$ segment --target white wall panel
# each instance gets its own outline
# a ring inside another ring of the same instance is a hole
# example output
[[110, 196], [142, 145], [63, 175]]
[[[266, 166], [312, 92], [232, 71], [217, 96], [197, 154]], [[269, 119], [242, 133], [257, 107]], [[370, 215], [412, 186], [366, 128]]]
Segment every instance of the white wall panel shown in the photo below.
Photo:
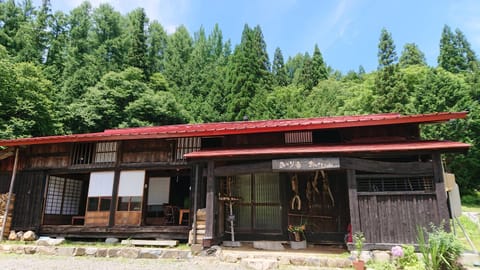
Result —
[[114, 176], [114, 172], [112, 171], [108, 171], [104, 172], [92, 172], [90, 175], [90, 181], [89, 186], [88, 197], [96, 197], [105, 196], [107, 197], [112, 196], [112, 192]]
[[122, 171], [120, 174], [120, 181], [119, 185], [118, 196], [122, 197], [123, 196], [143, 196], [144, 183], [145, 175], [145, 170], [138, 170], [136, 171]]

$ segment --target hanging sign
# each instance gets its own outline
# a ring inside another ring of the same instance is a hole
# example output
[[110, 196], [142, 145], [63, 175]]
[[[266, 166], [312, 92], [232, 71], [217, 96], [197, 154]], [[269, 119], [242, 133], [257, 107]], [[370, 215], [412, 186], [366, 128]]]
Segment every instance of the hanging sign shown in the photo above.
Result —
[[337, 157], [329, 157], [325, 158], [300, 158], [284, 159], [272, 160], [272, 171], [311, 171], [327, 169], [336, 169], [340, 168], [340, 159]]

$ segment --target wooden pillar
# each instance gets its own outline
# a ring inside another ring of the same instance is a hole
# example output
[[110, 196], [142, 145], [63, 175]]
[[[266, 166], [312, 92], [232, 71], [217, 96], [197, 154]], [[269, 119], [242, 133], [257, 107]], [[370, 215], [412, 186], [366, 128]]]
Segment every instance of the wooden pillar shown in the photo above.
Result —
[[3, 235], [5, 231], [6, 226], [6, 222], [8, 218], [8, 214], [12, 196], [15, 180], [16, 175], [17, 171], [17, 167], [19, 155], [19, 147], [17, 147], [15, 151], [15, 156], [13, 169], [12, 173], [11, 182], [9, 188], [8, 196], [2, 223], [0, 233], [0, 241], [3, 241]]
[[362, 230], [361, 226], [359, 208], [358, 202], [357, 187], [356, 177], [355, 170], [349, 169], [347, 172], [348, 189], [349, 195], [350, 220], [352, 233], [353, 234]]
[[446, 231], [450, 231], [449, 212], [448, 208], [447, 197], [445, 189], [444, 176], [444, 171], [443, 167], [440, 153], [432, 153], [433, 164], [434, 178], [436, 197], [437, 201], [438, 213], [440, 220], [438, 221], [443, 222], [444, 228]]
[[208, 161], [207, 170], [206, 198], [206, 221], [205, 236], [203, 242], [203, 247], [209, 247], [213, 245], [214, 239], [214, 230], [215, 222], [214, 217], [215, 217], [214, 213], [215, 205], [215, 188], [214, 165], [214, 161]]
[[120, 165], [122, 157], [121, 148], [121, 143], [119, 140], [117, 143], [117, 155], [115, 165], [114, 174], [114, 178], [112, 190], [112, 198], [110, 206], [109, 221], [109, 227], [113, 227], [115, 224], [115, 216], [117, 203], [118, 195], [118, 190], [120, 178]]

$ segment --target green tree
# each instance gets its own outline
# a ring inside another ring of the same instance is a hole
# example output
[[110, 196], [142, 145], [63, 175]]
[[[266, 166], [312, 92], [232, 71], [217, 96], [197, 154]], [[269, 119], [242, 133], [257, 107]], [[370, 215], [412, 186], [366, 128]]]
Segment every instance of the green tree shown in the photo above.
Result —
[[186, 76], [186, 71], [185, 67], [187, 66], [192, 51], [193, 41], [188, 31], [185, 26], [179, 26], [173, 35], [168, 37], [167, 45], [165, 52], [164, 74], [172, 89], [172, 91], [178, 92], [175, 96], [177, 97], [185, 91], [185, 87], [189, 84], [188, 80], [188, 76]]
[[440, 53], [438, 57], [438, 65], [448, 71], [453, 73], [457, 73], [465, 71], [474, 71], [478, 69], [478, 63], [475, 54], [471, 48], [469, 43], [463, 33], [458, 29], [456, 29], [455, 33], [452, 32], [449, 26], [445, 25], [442, 32], [440, 43]]
[[164, 68], [165, 55], [165, 51], [167, 46], [167, 35], [163, 27], [158, 21], [154, 20], [149, 26], [148, 30], [147, 45], [147, 68], [148, 72], [147, 75], [153, 74], [157, 72], [163, 72]]
[[275, 51], [273, 61], [272, 68], [272, 72], [274, 79], [274, 81], [275, 85], [282, 86], [286, 86], [288, 83], [287, 75], [285, 66], [284, 65], [284, 59], [281, 50], [277, 47]]
[[403, 68], [412, 65], [426, 65], [425, 55], [424, 54], [418, 47], [415, 43], [409, 43], [405, 44], [401, 55], [399, 61], [399, 66]]
[[128, 14], [130, 24], [129, 31], [129, 41], [127, 57], [127, 64], [130, 66], [139, 68], [146, 74], [148, 74], [147, 63], [147, 36], [145, 30], [146, 25], [148, 21], [145, 12], [143, 8], [138, 8]]
[[313, 69], [313, 77], [314, 75], [313, 81], [314, 85], [316, 85], [322, 80], [323, 80], [327, 79], [328, 75], [326, 65], [324, 61], [323, 57], [317, 44], [315, 44], [314, 51], [312, 59]]
[[381, 33], [380, 38], [378, 46], [378, 64], [379, 64], [378, 68], [381, 69], [385, 67], [393, 65], [397, 60], [397, 56], [393, 39], [390, 33], [384, 28], [381, 31]]
[[258, 117], [263, 114], [265, 108], [256, 102], [261, 101], [261, 97], [270, 91], [271, 81], [271, 74], [269, 70], [269, 66], [268, 55], [266, 51], [266, 46], [261, 29], [257, 25], [253, 30], [246, 24], [242, 34], [241, 43], [236, 47], [229, 66], [227, 76], [229, 91], [227, 98], [227, 120], [242, 120], [247, 115], [250, 119]]

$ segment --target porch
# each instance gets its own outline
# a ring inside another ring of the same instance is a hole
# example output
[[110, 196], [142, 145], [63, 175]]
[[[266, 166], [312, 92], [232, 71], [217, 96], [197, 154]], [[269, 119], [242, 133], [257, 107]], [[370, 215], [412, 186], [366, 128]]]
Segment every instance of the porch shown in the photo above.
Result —
[[48, 235], [53, 237], [78, 238], [106, 238], [110, 237], [121, 238], [159, 239], [170, 239], [187, 240], [190, 227], [181, 225], [177, 226], [117, 226], [113, 227], [97, 226], [69, 225], [42, 225], [39, 230], [39, 235]]

